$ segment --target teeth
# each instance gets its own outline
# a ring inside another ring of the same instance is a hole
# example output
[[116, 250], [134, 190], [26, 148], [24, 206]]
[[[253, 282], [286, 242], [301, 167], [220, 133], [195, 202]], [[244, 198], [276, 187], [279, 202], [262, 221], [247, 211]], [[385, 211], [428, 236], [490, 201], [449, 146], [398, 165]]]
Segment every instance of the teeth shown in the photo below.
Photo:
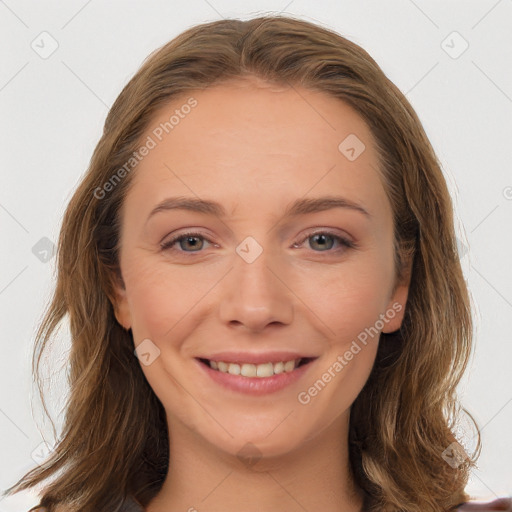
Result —
[[287, 361], [289, 362], [285, 362], [284, 367], [284, 371], [286, 372], [290, 372], [294, 370], [295, 366], [295, 361]]
[[227, 373], [234, 375], [241, 375], [245, 377], [258, 378], [268, 377], [285, 372], [292, 372], [297, 366], [301, 359], [299, 359], [282, 362], [272, 363], [271, 362], [257, 365], [253, 364], [245, 363], [240, 364], [236, 363], [228, 363], [220, 361], [209, 361], [209, 364], [212, 369]]
[[[243, 364], [241, 367], [241, 375], [245, 377], [256, 377], [257, 375], [257, 366], [253, 364]], [[228, 366], [232, 366], [231, 364]]]
[[228, 373], [229, 373], [233, 375], [240, 375], [241, 371], [240, 365], [238, 364], [229, 364], [228, 369]]
[[[256, 376], [259, 377], [268, 377], [273, 375], [274, 373], [273, 364], [271, 363], [267, 363], [265, 364], [261, 364], [256, 367]], [[295, 366], [293, 360], [292, 363], [292, 370], [293, 370]]]
[[284, 372], [285, 366], [283, 362], [279, 362], [275, 364], [273, 369], [274, 373], [275, 374], [279, 374]]

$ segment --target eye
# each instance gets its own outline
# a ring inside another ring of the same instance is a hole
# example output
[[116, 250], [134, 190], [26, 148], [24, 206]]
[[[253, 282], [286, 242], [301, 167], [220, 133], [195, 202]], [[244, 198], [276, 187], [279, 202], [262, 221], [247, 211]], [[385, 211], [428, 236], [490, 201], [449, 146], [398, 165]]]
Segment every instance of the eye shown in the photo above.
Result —
[[[328, 231], [321, 231], [308, 234], [299, 242], [292, 245], [296, 248], [301, 246], [306, 240], [310, 240], [309, 245], [316, 252], [336, 252], [356, 247], [355, 243], [347, 238]], [[200, 233], [196, 232], [185, 232], [166, 241], [161, 244], [161, 249], [174, 252], [189, 253], [200, 253], [203, 248], [205, 243], [213, 243]], [[337, 243], [338, 247], [332, 250]], [[179, 248], [174, 247], [179, 243]]]
[[[318, 231], [320, 232], [310, 233], [298, 243], [294, 244], [294, 247], [298, 247], [303, 244], [306, 240], [310, 240], [309, 244], [316, 252], [336, 252], [341, 250], [345, 250], [349, 248], [355, 248], [356, 244], [347, 238], [327, 231]], [[336, 243], [338, 243], [340, 247], [331, 251], [331, 250]], [[318, 251], [314, 249], [315, 246], [320, 249]]]
[[[188, 232], [180, 235], [176, 236], [165, 242], [161, 244], [161, 249], [179, 252], [200, 252], [204, 245], [205, 241], [209, 243], [211, 242], [199, 233], [195, 232]], [[180, 249], [174, 247], [178, 242]], [[190, 248], [193, 250], [186, 250]]]

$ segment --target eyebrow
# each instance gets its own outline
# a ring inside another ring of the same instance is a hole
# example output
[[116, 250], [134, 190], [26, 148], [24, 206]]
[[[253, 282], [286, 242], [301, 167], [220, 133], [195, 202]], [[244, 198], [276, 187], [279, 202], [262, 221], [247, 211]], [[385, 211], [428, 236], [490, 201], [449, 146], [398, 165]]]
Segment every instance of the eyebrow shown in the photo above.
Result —
[[[319, 212], [335, 208], [344, 208], [353, 210], [364, 214], [367, 218], [371, 218], [371, 214], [361, 205], [349, 199], [338, 196], [325, 196], [316, 198], [303, 198], [295, 201], [285, 209], [283, 217], [291, 217], [304, 214]], [[147, 220], [157, 213], [172, 210], [178, 209], [213, 215], [220, 217], [226, 217], [226, 210], [220, 203], [210, 200], [188, 197], [171, 197], [165, 199], [156, 206], [150, 213]]]

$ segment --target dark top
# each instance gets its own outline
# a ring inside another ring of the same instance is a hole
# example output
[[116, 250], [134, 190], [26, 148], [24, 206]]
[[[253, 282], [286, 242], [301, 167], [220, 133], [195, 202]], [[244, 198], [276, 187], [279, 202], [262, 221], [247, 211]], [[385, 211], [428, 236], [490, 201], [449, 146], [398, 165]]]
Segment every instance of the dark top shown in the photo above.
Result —
[[[503, 511], [512, 512], [512, 497], [507, 498], [499, 498], [499, 499], [484, 503], [470, 502], [463, 503], [458, 505], [454, 512], [472, 512]], [[135, 498], [128, 496], [120, 512], [144, 512], [144, 508]], [[31, 508], [28, 512], [48, 512], [45, 507]]]

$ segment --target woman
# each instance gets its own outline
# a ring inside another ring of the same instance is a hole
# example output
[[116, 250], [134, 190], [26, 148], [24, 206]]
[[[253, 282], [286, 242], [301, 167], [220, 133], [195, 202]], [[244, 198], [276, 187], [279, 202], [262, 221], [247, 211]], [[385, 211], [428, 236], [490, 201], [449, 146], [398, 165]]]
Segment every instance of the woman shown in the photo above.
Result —
[[[472, 346], [472, 323], [468, 295], [457, 252], [451, 201], [437, 158], [412, 107], [364, 49], [328, 30], [294, 18], [265, 16], [247, 21], [223, 20], [191, 28], [150, 56], [113, 104], [88, 171], [66, 210], [59, 242], [57, 290], [37, 337], [38, 356], [65, 315], [69, 317], [72, 339], [69, 400], [63, 434], [47, 461], [24, 476], [8, 493], [17, 492], [56, 476], [43, 492], [39, 507], [46, 511], [224, 511], [239, 510], [408, 511], [415, 512], [461, 510], [470, 497], [464, 490], [478, 453], [467, 454], [454, 433], [460, 408], [455, 391], [468, 362]], [[480, 510], [506, 510], [511, 502], [502, 499]]]

